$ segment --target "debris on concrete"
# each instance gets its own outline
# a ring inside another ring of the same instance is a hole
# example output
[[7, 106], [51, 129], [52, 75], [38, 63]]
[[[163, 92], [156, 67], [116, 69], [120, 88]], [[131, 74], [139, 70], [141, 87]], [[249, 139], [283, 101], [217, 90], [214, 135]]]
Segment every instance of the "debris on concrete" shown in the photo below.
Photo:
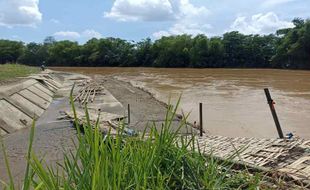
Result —
[[[74, 95], [74, 102], [76, 110], [77, 121], [79, 125], [82, 125], [88, 122], [87, 121], [85, 110], [87, 104], [87, 108], [91, 125], [94, 126], [99, 118], [99, 129], [104, 133], [110, 132], [112, 134], [116, 134], [119, 129], [118, 125], [114, 125], [117, 122], [123, 121], [125, 118], [122, 104], [106, 89], [103, 86], [100, 82], [91, 80], [80, 80], [79, 81], [75, 80], [77, 90], [76, 88]], [[64, 110], [65, 115], [69, 118], [73, 120], [74, 116], [73, 112], [70, 108], [70, 110]]]

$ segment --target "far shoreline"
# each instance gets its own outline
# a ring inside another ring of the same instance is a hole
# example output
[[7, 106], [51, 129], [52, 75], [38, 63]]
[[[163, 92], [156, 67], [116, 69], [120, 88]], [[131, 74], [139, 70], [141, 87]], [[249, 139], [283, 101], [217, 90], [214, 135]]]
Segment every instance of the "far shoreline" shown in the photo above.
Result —
[[164, 70], [210, 70], [233, 70], [244, 71], [248, 70], [250, 71], [254, 70], [261, 71], [269, 71], [267, 70], [274, 71], [291, 71], [306, 72], [310, 72], [310, 70], [306, 69], [302, 69], [282, 68], [242, 68], [230, 67], [232, 68], [227, 67], [209, 68], [201, 68], [181, 67], [113, 67], [109, 66], [103, 67], [102, 66], [98, 67], [88, 67], [78, 66], [80, 67], [72, 66], [51, 66], [47, 68], [58, 71], [63, 71], [70, 72], [70, 69], [94, 69], [98, 68], [105, 69], [103, 68], [110, 69], [145, 69]]

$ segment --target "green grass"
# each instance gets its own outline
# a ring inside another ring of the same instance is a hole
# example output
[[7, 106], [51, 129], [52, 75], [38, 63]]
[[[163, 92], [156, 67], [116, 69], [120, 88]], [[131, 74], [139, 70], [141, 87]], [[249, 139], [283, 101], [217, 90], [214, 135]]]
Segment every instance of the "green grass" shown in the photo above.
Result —
[[38, 73], [40, 70], [40, 68], [38, 67], [33, 67], [17, 64], [3, 64], [5, 65], [0, 65], [0, 81], [3, 80], [11, 79], [17, 77], [21, 77], [29, 75], [34, 73]]
[[[76, 121], [75, 124], [78, 132], [77, 137], [78, 141], [75, 144], [75, 149], [64, 154], [64, 160], [56, 167], [46, 166], [43, 161], [35, 155], [32, 150], [32, 144], [34, 136], [34, 123], [30, 135], [30, 140], [27, 159], [28, 161], [23, 188], [24, 190], [33, 189], [68, 190], [79, 189], [84, 190], [117, 189], [256, 189], [260, 186], [261, 175], [259, 174], [253, 176], [246, 172], [237, 173], [232, 171], [232, 165], [229, 160], [222, 162], [217, 161], [212, 155], [205, 156], [193, 147], [196, 142], [195, 136], [185, 137], [178, 136], [178, 131], [171, 132], [172, 121], [175, 116], [177, 109], [170, 106], [166, 114], [166, 119], [162, 126], [161, 131], [157, 131], [153, 125], [146, 126], [151, 128], [151, 132], [147, 134], [143, 133], [136, 137], [127, 137], [121, 129], [117, 135], [103, 134], [99, 131], [98, 122], [95, 126], [91, 126], [88, 118], [86, 123], [79, 125]], [[9, 167], [9, 160], [7, 160], [8, 175], [10, 176], [10, 180], [9, 184], [4, 184], [3, 189], [16, 189]], [[179, 129], [185, 126], [186, 120], [180, 123]], [[88, 115], [87, 107], [85, 108], [86, 116]], [[72, 103], [73, 112], [75, 113], [75, 108]], [[121, 123], [119, 128], [123, 129], [124, 127]]]

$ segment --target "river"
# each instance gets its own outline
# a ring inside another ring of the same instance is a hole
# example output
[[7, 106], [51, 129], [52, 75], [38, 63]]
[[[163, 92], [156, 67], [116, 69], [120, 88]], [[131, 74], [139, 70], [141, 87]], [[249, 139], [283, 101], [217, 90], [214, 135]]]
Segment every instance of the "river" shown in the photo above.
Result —
[[59, 70], [89, 74], [113, 75], [116, 78], [123, 81], [129, 82], [134, 86], [143, 88], [153, 94], [155, 98], [166, 103], [170, 101], [174, 104], [181, 95], [180, 113], [190, 113], [188, 120], [192, 122], [198, 121], [198, 106], [200, 102], [203, 103], [203, 126], [208, 133], [232, 137], [255, 137], [264, 138], [277, 137], [277, 131], [270, 112], [264, 92], [263, 88], [269, 88], [272, 96], [275, 102], [275, 106], [284, 134], [292, 132], [295, 136], [310, 139], [310, 71], [304, 71], [281, 70], [261, 69], [168, 69], [146, 68], [55, 68]]

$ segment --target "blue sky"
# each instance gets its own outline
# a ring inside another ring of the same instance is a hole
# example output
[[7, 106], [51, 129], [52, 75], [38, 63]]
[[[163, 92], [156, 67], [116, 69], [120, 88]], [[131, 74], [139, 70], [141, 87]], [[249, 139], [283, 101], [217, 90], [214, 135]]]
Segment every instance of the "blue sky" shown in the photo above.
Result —
[[291, 20], [296, 17], [306, 18], [310, 18], [310, 11], [306, 9], [310, 8], [310, 0], [194, 0], [90, 0], [92, 1], [81, 0], [0, 0], [0, 38], [4, 39], [21, 40], [27, 42], [42, 42], [46, 36], [53, 36], [58, 40], [70, 39], [82, 43], [93, 37], [118, 37], [130, 40], [139, 40], [149, 37], [156, 39], [162, 36], [182, 34], [186, 33], [196, 35], [201, 33], [210, 36], [221, 35], [228, 31], [237, 30], [245, 34], [267, 34], [275, 32], [277, 29], [282, 28], [292, 27]]

